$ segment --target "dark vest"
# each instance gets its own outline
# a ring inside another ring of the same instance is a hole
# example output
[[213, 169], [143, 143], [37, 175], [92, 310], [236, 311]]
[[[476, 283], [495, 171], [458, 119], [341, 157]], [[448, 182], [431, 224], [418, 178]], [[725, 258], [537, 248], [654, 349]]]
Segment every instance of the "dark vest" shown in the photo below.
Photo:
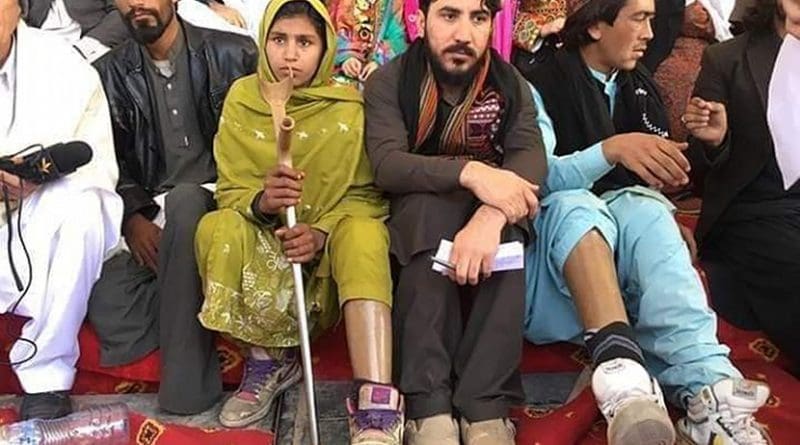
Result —
[[[642, 132], [664, 135], [667, 126], [666, 110], [646, 69], [640, 66], [630, 72], [619, 72], [617, 79], [618, 88], [614, 116], [610, 112], [607, 98], [600, 82], [595, 79], [577, 51], [560, 50], [554, 57], [537, 66], [527, 77], [542, 97], [546, 111], [552, 119], [557, 142], [555, 154], [561, 156], [585, 149], [616, 134]], [[598, 194], [611, 190], [644, 183], [638, 176], [621, 166], [617, 166], [605, 176], [595, 183], [594, 192]]]

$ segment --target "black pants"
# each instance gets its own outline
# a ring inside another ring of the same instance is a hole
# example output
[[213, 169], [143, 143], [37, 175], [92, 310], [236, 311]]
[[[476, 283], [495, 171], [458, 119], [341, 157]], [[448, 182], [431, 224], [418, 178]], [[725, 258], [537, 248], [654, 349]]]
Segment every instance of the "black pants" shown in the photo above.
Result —
[[222, 392], [220, 366], [214, 345], [214, 334], [202, 327], [197, 318], [203, 301], [202, 287], [195, 258], [194, 239], [197, 226], [202, 216], [216, 207], [211, 193], [198, 185], [178, 185], [167, 195], [165, 203], [166, 222], [160, 243], [157, 274], [139, 264], [127, 253], [119, 254], [106, 262], [100, 279], [94, 287], [90, 301], [88, 315], [99, 336], [101, 344], [101, 365], [106, 366], [118, 366], [135, 361], [160, 347], [161, 369], [159, 404], [163, 410], [180, 414], [194, 414], [208, 409], [220, 399]]
[[[449, 279], [431, 270], [431, 252], [423, 252], [413, 257], [410, 263], [398, 271], [393, 317], [395, 345], [395, 364], [396, 380], [405, 396], [407, 418], [414, 419], [455, 412], [471, 422], [507, 417], [510, 406], [521, 401], [523, 396], [519, 367], [522, 349], [525, 281], [524, 271], [499, 272], [475, 287], [460, 287]], [[474, 297], [471, 312], [465, 324], [462, 315], [462, 306], [465, 297]]]
[[737, 273], [735, 268], [717, 259], [708, 259], [703, 261], [703, 266], [707, 274], [713, 308], [721, 317], [736, 327], [746, 330], [759, 330], [764, 332], [780, 351], [781, 354], [789, 358], [793, 374], [800, 379], [800, 330], [796, 327], [800, 309], [800, 277], [787, 273], [783, 280], [767, 279], [759, 285], [742, 278], [743, 273]]
[[714, 235], [704, 242], [701, 256], [709, 281], [713, 306], [719, 315], [741, 329], [762, 330], [792, 363], [794, 375], [800, 376], [800, 331], [797, 327], [797, 321], [800, 316], [800, 219], [797, 211], [782, 215], [770, 215], [770, 203], [763, 203], [751, 213], [747, 213], [737, 220], [720, 222], [715, 229]]

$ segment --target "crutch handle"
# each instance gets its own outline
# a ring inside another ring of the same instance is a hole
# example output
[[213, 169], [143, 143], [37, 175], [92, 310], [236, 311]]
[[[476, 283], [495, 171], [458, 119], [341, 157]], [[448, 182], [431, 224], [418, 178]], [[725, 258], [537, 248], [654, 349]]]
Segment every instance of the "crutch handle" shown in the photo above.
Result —
[[293, 118], [286, 116], [280, 122], [277, 133], [277, 140], [278, 160], [281, 165], [292, 167], [291, 146], [291, 134], [295, 126], [295, 122]]

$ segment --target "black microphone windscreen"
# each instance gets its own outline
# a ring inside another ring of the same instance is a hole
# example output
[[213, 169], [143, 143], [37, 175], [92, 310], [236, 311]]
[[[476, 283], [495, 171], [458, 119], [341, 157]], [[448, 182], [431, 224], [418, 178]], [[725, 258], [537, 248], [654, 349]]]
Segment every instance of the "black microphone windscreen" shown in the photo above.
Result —
[[50, 156], [58, 171], [62, 174], [67, 174], [88, 163], [92, 158], [93, 154], [89, 145], [81, 141], [71, 141], [55, 146], [48, 149]]

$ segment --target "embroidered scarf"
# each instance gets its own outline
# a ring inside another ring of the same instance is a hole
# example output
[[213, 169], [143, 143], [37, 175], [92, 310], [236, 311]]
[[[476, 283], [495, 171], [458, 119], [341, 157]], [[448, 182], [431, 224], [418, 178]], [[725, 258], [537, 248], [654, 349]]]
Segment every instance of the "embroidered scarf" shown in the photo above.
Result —
[[[550, 60], [537, 66], [527, 78], [542, 96], [547, 111], [553, 121], [558, 143], [555, 151], [555, 155], [564, 156], [585, 148], [616, 134], [636, 132], [654, 134], [665, 138], [669, 137], [666, 107], [648, 71], [641, 64], [633, 70], [619, 73], [617, 78], [618, 90], [616, 105], [613, 115], [609, 111], [609, 107], [602, 89], [577, 51], [561, 50]], [[643, 184], [643, 180], [620, 165], [595, 184], [594, 192], [598, 193], [636, 184]]]
[[[495, 164], [502, 163], [502, 138], [509, 116], [515, 115], [520, 92], [519, 83], [511, 66], [503, 62], [493, 49], [480, 66], [461, 103], [455, 106], [444, 122], [438, 122], [440, 101], [440, 93], [427, 56], [422, 39], [418, 39], [404, 56], [404, 75], [401, 80], [400, 102], [412, 152], [421, 152], [423, 146], [435, 144], [436, 149], [434, 154], [443, 156], [467, 158]], [[432, 137], [438, 138], [431, 142]]]

